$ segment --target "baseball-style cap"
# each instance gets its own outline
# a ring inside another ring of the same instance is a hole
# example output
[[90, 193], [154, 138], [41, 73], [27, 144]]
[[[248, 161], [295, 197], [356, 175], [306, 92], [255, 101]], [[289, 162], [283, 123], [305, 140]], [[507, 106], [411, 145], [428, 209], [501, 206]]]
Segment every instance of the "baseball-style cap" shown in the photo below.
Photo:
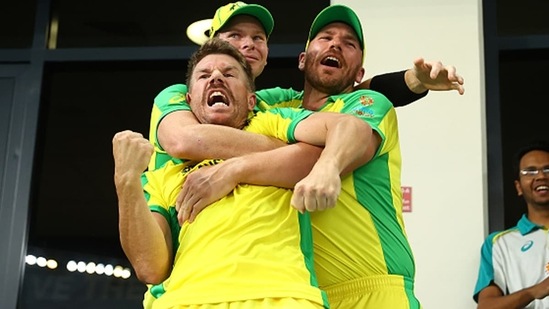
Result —
[[331, 5], [322, 10], [316, 17], [313, 22], [311, 26], [306, 46], [308, 47], [310, 41], [315, 38], [315, 37], [321, 29], [329, 24], [336, 22], [340, 22], [344, 23], [348, 25], [354, 30], [356, 34], [364, 54], [365, 52], [365, 45], [361, 23], [359, 18], [354, 11], [350, 8], [346, 6], [342, 5]]
[[213, 18], [208, 37], [213, 38], [218, 31], [233, 17], [239, 15], [249, 15], [258, 19], [262, 25], [268, 38], [272, 32], [274, 27], [274, 20], [270, 12], [263, 6], [255, 4], [248, 4], [239, 0], [238, 2], [230, 3], [217, 9], [217, 10]]

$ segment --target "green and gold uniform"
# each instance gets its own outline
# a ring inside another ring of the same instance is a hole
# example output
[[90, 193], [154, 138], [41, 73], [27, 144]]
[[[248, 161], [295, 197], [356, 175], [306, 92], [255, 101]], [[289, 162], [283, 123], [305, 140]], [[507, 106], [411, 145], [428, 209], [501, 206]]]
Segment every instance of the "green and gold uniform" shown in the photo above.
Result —
[[[402, 197], [400, 185], [401, 160], [396, 112], [390, 101], [380, 93], [367, 90], [361, 90], [348, 94], [331, 96], [320, 110], [352, 114], [364, 120], [378, 133], [382, 140], [380, 147], [372, 160], [349, 175], [342, 179], [342, 191], [335, 208], [322, 212], [311, 213], [315, 255], [315, 267], [320, 287], [327, 291], [332, 308], [421, 308], [420, 304], [414, 294], [415, 265], [412, 252], [406, 236], [402, 213]], [[289, 89], [275, 88], [257, 92], [257, 108], [261, 110], [282, 106], [301, 107], [303, 93]], [[162, 118], [156, 118], [157, 124]], [[187, 104], [180, 101], [182, 106]]]
[[[192, 224], [184, 223], [179, 232], [173, 269], [169, 279], [163, 284], [164, 294], [153, 302], [152, 308], [171, 308], [175, 306], [190, 306], [208, 304], [231, 303], [231, 307], [250, 306], [242, 303], [254, 300], [254, 306], [264, 309], [277, 303], [285, 307], [295, 303], [295, 308], [327, 308], [326, 296], [318, 287], [313, 266], [312, 234], [309, 214], [300, 214], [290, 206], [291, 190], [270, 186], [238, 185], [232, 193], [204, 209]], [[206, 160], [193, 167], [186, 167], [186, 163], [176, 163], [169, 161], [160, 168], [144, 174], [143, 185], [150, 209], [163, 215], [170, 225], [172, 232], [177, 232], [178, 226], [173, 220], [175, 212], [175, 201], [186, 176], [204, 165], [215, 164], [216, 160]], [[287, 142], [294, 142], [293, 132], [298, 122], [312, 114], [308, 111], [293, 109], [274, 109], [265, 113], [260, 113], [252, 119], [246, 130], [279, 138]]]
[[[402, 213], [402, 198], [400, 178], [401, 168], [401, 160], [396, 112], [391, 103], [381, 94], [373, 91], [362, 90], [347, 94], [331, 96], [320, 111], [338, 112], [357, 116], [367, 122], [381, 137], [382, 141], [376, 154], [369, 162], [342, 179], [342, 190], [335, 208], [326, 211], [311, 213], [315, 254], [315, 268], [321, 289], [326, 290], [332, 308], [421, 308], [420, 304], [414, 294], [415, 265], [412, 252], [406, 236]], [[278, 88], [262, 93], [259, 107], [299, 105], [302, 101], [302, 93]]]

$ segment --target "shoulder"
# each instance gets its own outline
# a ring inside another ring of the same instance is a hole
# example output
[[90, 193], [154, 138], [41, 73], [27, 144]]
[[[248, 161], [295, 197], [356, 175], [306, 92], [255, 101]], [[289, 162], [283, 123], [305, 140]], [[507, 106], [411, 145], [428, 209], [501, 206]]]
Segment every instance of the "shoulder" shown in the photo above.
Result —
[[165, 103], [164, 101], [168, 101], [167, 103], [178, 103], [185, 100], [185, 96], [187, 92], [187, 86], [183, 84], [175, 84], [170, 86], [169, 86], [164, 89], [158, 93], [154, 100], [156, 104], [160, 103]]
[[256, 108], [259, 110], [264, 110], [275, 107], [297, 107], [301, 105], [302, 97], [302, 91], [297, 91], [290, 88], [283, 89], [279, 87], [273, 88], [260, 90], [256, 92], [257, 102]]
[[386, 96], [379, 92], [371, 90], [362, 89], [360, 90], [356, 90], [350, 93], [343, 94], [335, 96], [334, 97], [345, 101], [350, 103], [355, 102], [363, 104], [388, 104], [392, 106], [391, 102], [389, 100]]
[[301, 93], [302, 92], [294, 90], [291, 88], [287, 88], [276, 87], [272, 88], [264, 89], [256, 91], [256, 95], [260, 98], [274, 97], [291, 98], [292, 98]]
[[517, 227], [513, 227], [505, 230], [497, 231], [496, 231], [489, 234], [486, 238], [483, 246], [487, 246], [491, 247], [495, 245], [495, 244], [499, 242], [503, 242], [512, 237], [517, 237], [515, 236], [520, 235], [520, 232]]

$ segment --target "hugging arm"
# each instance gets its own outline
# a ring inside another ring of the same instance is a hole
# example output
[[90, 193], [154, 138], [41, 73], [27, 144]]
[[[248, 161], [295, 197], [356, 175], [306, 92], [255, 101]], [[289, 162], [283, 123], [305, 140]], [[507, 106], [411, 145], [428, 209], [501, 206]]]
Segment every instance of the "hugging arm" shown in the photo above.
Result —
[[[229, 193], [239, 183], [246, 183], [258, 185], [272, 185], [288, 188], [292, 188], [309, 174], [309, 178], [299, 184], [297, 197], [302, 198], [302, 202], [295, 205], [298, 210], [320, 210], [333, 206], [339, 193], [340, 175], [348, 173], [365, 163], [373, 156], [380, 142], [379, 136], [373, 132], [368, 124], [354, 116], [323, 112], [313, 114], [298, 125], [295, 134], [296, 140], [314, 144], [298, 143], [265, 152], [256, 153], [230, 159], [215, 166], [201, 169], [191, 174], [187, 178], [177, 202], [180, 215], [180, 222], [188, 220], [192, 222], [198, 213], [206, 206]], [[325, 197], [317, 204], [317, 194]], [[320, 147], [326, 144], [332, 146], [325, 150]], [[312, 167], [316, 165], [316, 171], [311, 174]], [[322, 160], [317, 161], [323, 152]]]
[[341, 189], [341, 180], [340, 175], [349, 169], [353, 169], [368, 162], [374, 155], [379, 145], [380, 141], [374, 133], [370, 125], [361, 119], [351, 115], [337, 113], [319, 112], [312, 115], [298, 124], [295, 133], [296, 140], [319, 146], [325, 146], [319, 158], [308, 175], [295, 185], [291, 205], [301, 212], [308, 211], [322, 210], [334, 207]]
[[225, 159], [254, 152], [270, 150], [285, 145], [282, 141], [259, 134], [255, 134], [238, 129], [226, 126], [206, 124], [200, 124], [191, 111], [177, 111], [169, 114], [160, 122], [157, 134], [160, 145], [173, 157], [191, 160], [201, 160], [213, 158]]

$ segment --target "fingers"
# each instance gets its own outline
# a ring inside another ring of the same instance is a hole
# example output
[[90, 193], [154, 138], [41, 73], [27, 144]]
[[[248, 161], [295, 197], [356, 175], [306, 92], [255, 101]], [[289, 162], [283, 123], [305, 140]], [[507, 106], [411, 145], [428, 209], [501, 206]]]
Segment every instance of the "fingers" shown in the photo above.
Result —
[[418, 68], [423, 66], [425, 62], [424, 58], [420, 57], [418, 58], [416, 58], [413, 62], [415, 67], [419, 67]]
[[430, 65], [431, 66], [430, 75], [429, 75], [431, 79], [436, 79], [444, 68], [443, 64], [439, 61], [435, 62], [431, 62]]
[[291, 207], [295, 208], [296, 210], [302, 214], [304, 213], [306, 209], [305, 208], [303, 202], [303, 198], [300, 196], [294, 193], [292, 196], [291, 203]]
[[456, 73], [456, 68], [452, 66], [451, 65], [449, 69], [448, 67], [448, 76], [449, 80], [453, 82], [453, 89], [457, 90], [460, 95], [463, 95], [465, 90], [463, 86], [464, 82], [464, 80], [462, 76]]
[[201, 200], [193, 202], [191, 198], [189, 202], [183, 202], [180, 207], [178, 213], [178, 221], [181, 226], [184, 222], [193, 223], [200, 212], [205, 208], [206, 204]]
[[190, 215], [190, 207], [181, 207], [179, 212], [178, 213], [178, 221], [180, 225], [183, 225], [188, 219]]
[[460, 95], [463, 95], [465, 91], [464, 87], [461, 84], [457, 83], [453, 83], [452, 88], [456, 90], [457, 90]]
[[201, 199], [199, 194], [193, 194], [193, 192], [188, 189], [186, 185], [183, 185], [182, 189], [177, 198], [176, 203], [176, 210], [178, 213], [178, 221], [181, 226], [184, 222], [193, 223], [197, 216], [206, 206], [205, 200]]
[[300, 191], [296, 193], [296, 192], [292, 195], [291, 206], [297, 210], [301, 213], [303, 213], [306, 211], [312, 212], [317, 211], [323, 211], [335, 207], [337, 199], [337, 195], [333, 194], [325, 194], [314, 192], [308, 192], [304, 194], [304, 193]]
[[180, 225], [187, 221], [190, 223], [192, 222], [191, 217], [194, 210], [194, 204], [193, 199], [194, 199], [193, 195], [182, 190], [178, 196], [176, 203], [176, 209], [178, 212], [178, 220]]

